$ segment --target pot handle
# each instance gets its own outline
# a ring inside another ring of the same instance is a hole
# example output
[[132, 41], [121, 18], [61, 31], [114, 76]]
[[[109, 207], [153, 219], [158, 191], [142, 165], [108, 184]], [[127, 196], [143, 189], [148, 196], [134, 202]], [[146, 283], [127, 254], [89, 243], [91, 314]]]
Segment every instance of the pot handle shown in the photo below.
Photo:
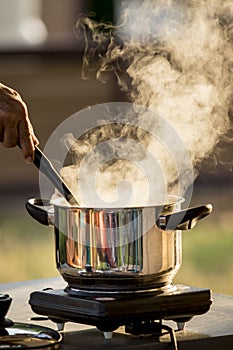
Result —
[[165, 215], [161, 215], [158, 219], [156, 223], [157, 223], [157, 226], [163, 230], [185, 230], [192, 229], [197, 223], [197, 221], [203, 218], [208, 215], [212, 212], [213, 208], [211, 204], [205, 204], [207, 205], [198, 206], [190, 208], [173, 213]]
[[26, 209], [32, 218], [36, 220], [40, 223], [48, 226], [53, 223], [54, 209], [53, 205], [50, 204], [50, 200], [46, 199], [37, 198], [33, 198], [28, 200], [25, 205]]

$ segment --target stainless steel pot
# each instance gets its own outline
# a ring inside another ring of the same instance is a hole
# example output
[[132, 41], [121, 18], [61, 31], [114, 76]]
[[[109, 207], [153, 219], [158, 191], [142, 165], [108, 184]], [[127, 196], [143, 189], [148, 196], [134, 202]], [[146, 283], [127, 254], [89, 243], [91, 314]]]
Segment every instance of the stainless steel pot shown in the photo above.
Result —
[[83, 208], [75, 206], [64, 206], [51, 204], [49, 200], [37, 199], [30, 199], [26, 204], [26, 208], [31, 216], [42, 224], [54, 226], [57, 268], [71, 290], [78, 293], [89, 294], [97, 293], [107, 295], [124, 292], [139, 292], [153, 289], [172, 288], [172, 280], [181, 266], [182, 256], [182, 237], [181, 230], [186, 230], [192, 228], [198, 220], [211, 213], [213, 207], [209, 204], [183, 210], [180, 210], [183, 198], [169, 195], [164, 205], [160, 205], [130, 208]]

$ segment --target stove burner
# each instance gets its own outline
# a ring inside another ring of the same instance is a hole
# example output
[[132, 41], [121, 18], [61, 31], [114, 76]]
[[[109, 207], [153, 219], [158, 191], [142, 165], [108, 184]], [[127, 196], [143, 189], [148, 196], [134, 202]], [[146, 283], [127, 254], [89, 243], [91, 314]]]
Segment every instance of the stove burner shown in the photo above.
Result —
[[64, 324], [67, 322], [75, 322], [95, 326], [104, 333], [106, 337], [111, 337], [111, 333], [119, 327], [124, 326], [127, 333], [139, 335], [144, 334], [158, 333], [158, 329], [166, 329], [170, 334], [172, 340], [174, 336], [171, 328], [161, 324], [163, 320], [172, 320], [176, 322], [178, 326], [178, 330], [183, 329], [185, 322], [189, 321], [193, 316], [206, 313], [209, 309], [212, 302], [210, 290], [182, 285], [176, 285], [173, 290], [164, 290], [159, 293], [147, 292], [138, 294], [132, 293], [122, 294], [115, 297], [106, 295], [100, 296], [81, 297], [68, 287], [64, 290], [54, 290], [48, 289], [41, 291], [35, 291], [31, 293], [29, 303], [33, 311], [38, 314], [48, 316], [50, 319], [58, 324]]
[[157, 288], [149, 289], [127, 290], [121, 289], [117, 289], [114, 291], [110, 290], [104, 290], [86, 289], [79, 289], [68, 285], [64, 290], [65, 292], [74, 297], [89, 298], [97, 300], [107, 300], [113, 300], [121, 298], [125, 299], [132, 298], [140, 298], [140, 296], [144, 296], [143, 297], [151, 295], [152, 296], [160, 295], [165, 293], [169, 293], [173, 292], [177, 290], [177, 287], [173, 284], [167, 284], [167, 285]]

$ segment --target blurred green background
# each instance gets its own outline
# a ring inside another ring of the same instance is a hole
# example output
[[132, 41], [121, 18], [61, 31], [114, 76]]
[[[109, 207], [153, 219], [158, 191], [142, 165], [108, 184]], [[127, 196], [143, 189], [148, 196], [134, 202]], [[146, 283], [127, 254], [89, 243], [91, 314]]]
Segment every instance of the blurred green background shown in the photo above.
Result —
[[[42, 149], [54, 129], [66, 118], [89, 105], [101, 103], [128, 100], [119, 90], [113, 77], [109, 77], [107, 84], [97, 82], [94, 75], [87, 80], [81, 79], [82, 51], [82, 43], [74, 36], [73, 27], [78, 14], [95, 8], [99, 19], [101, 13], [96, 6], [98, 1], [57, 0], [9, 1], [0, 0], [0, 26], [6, 25], [0, 32], [0, 70], [1, 82], [14, 88], [19, 91], [27, 103], [31, 119]], [[0, 153], [1, 169], [0, 174], [0, 283], [58, 276], [55, 265], [53, 228], [43, 226], [31, 219], [24, 208], [25, 203], [28, 198], [39, 196], [39, 171], [32, 165], [25, 164], [19, 149], [6, 149], [1, 146]], [[203, 168], [195, 185], [191, 205], [210, 203], [214, 204], [214, 212], [202, 221], [192, 230], [183, 233], [183, 263], [174, 282], [210, 288], [219, 293], [233, 294], [233, 189], [232, 172], [220, 166], [210, 173], [208, 166]], [[31, 17], [39, 19], [32, 25], [37, 25], [37, 32], [31, 29], [30, 33], [42, 33], [36, 37], [30, 36], [20, 25], [27, 22]], [[232, 151], [230, 147], [224, 151], [226, 159], [232, 159]], [[110, 1], [109, 9], [114, 2]], [[2, 20], [8, 17], [8, 21]]]

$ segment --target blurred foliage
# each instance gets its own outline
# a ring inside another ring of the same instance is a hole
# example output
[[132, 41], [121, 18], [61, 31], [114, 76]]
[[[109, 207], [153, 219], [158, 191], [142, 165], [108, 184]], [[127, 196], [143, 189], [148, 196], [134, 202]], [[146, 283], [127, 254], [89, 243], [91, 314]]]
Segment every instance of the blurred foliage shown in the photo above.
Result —
[[226, 211], [209, 220], [205, 218], [197, 227], [192, 230], [183, 233], [183, 263], [175, 279], [175, 283], [182, 283], [202, 287], [206, 287], [211, 289], [215, 292], [224, 293], [233, 295], [233, 233], [232, 229], [233, 225], [233, 217], [231, 211]]
[[5, 213], [5, 215], [0, 217], [0, 268], [0, 283], [5, 283], [33, 279], [50, 277], [59, 275], [56, 269], [55, 261], [53, 228], [44, 226], [41, 225], [25, 215], [15, 214], [13, 218]]

